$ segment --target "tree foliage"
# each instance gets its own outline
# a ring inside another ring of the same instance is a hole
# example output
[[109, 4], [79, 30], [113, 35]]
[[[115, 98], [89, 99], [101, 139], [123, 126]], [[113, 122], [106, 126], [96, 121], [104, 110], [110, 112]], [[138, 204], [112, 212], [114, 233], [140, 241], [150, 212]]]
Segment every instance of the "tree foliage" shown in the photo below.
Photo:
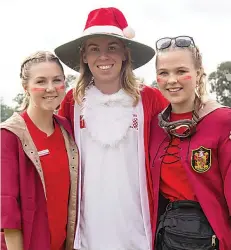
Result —
[[151, 87], [156, 88], [158, 88], [157, 82], [154, 80], [151, 85]]
[[65, 83], [67, 91], [69, 88], [72, 88], [77, 79], [77, 75], [68, 74], [66, 77]]
[[222, 62], [222, 63], [218, 65], [217, 70], [211, 73], [208, 78], [209, 82], [211, 86], [211, 92], [215, 92], [217, 101], [223, 105], [230, 106], [231, 108], [231, 80], [229, 79], [227, 79], [227, 75], [230, 74], [231, 74], [231, 61], [225, 61], [227, 62]]
[[1, 122], [5, 121], [7, 119], [13, 114], [14, 110], [10, 107], [8, 105], [4, 104], [3, 100], [1, 98], [0, 103], [1, 118]]

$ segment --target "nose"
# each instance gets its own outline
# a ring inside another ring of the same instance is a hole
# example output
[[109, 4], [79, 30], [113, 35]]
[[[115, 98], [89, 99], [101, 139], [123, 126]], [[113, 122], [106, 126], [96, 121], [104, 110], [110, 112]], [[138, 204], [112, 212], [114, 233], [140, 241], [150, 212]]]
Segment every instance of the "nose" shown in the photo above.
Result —
[[177, 76], [173, 74], [170, 74], [168, 80], [168, 81], [169, 84], [173, 84], [177, 83], [178, 79], [177, 81]]
[[108, 59], [108, 52], [106, 51], [100, 51], [99, 53], [99, 57], [102, 59]]
[[46, 92], [51, 92], [55, 91], [55, 88], [53, 83], [51, 82], [49, 82], [46, 89]]

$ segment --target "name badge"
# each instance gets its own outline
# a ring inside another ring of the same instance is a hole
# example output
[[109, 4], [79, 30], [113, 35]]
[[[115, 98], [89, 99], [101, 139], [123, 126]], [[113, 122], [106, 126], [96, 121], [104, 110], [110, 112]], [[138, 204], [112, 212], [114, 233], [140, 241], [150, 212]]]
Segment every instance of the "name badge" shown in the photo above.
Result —
[[50, 154], [49, 150], [47, 149], [40, 151], [38, 153], [39, 156], [44, 156]]

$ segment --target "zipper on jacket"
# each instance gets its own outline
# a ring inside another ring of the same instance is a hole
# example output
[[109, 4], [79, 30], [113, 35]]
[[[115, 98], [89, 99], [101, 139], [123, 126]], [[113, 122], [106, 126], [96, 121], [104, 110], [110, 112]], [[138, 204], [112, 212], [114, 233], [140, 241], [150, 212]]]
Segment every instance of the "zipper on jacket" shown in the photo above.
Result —
[[212, 246], [215, 250], [216, 244], [216, 235], [213, 235], [212, 238]]

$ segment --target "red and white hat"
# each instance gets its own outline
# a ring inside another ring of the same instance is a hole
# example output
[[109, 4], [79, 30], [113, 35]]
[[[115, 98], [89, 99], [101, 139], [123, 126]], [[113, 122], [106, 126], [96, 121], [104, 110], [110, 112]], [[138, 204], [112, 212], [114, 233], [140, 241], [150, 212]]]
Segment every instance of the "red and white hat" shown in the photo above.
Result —
[[121, 39], [130, 50], [133, 66], [133, 70], [145, 64], [152, 59], [155, 54], [154, 49], [144, 44], [131, 40], [134, 38], [135, 34], [134, 30], [130, 27], [129, 27], [126, 19], [122, 12], [118, 9], [113, 7], [105, 8], [96, 9], [90, 12], [88, 16], [82, 36], [70, 42], [64, 44], [56, 48], [55, 51], [56, 54], [64, 64], [73, 69], [79, 72], [80, 64], [80, 49], [83, 43], [88, 39], [92, 37], [101, 36], [108, 36], [115, 37]]

